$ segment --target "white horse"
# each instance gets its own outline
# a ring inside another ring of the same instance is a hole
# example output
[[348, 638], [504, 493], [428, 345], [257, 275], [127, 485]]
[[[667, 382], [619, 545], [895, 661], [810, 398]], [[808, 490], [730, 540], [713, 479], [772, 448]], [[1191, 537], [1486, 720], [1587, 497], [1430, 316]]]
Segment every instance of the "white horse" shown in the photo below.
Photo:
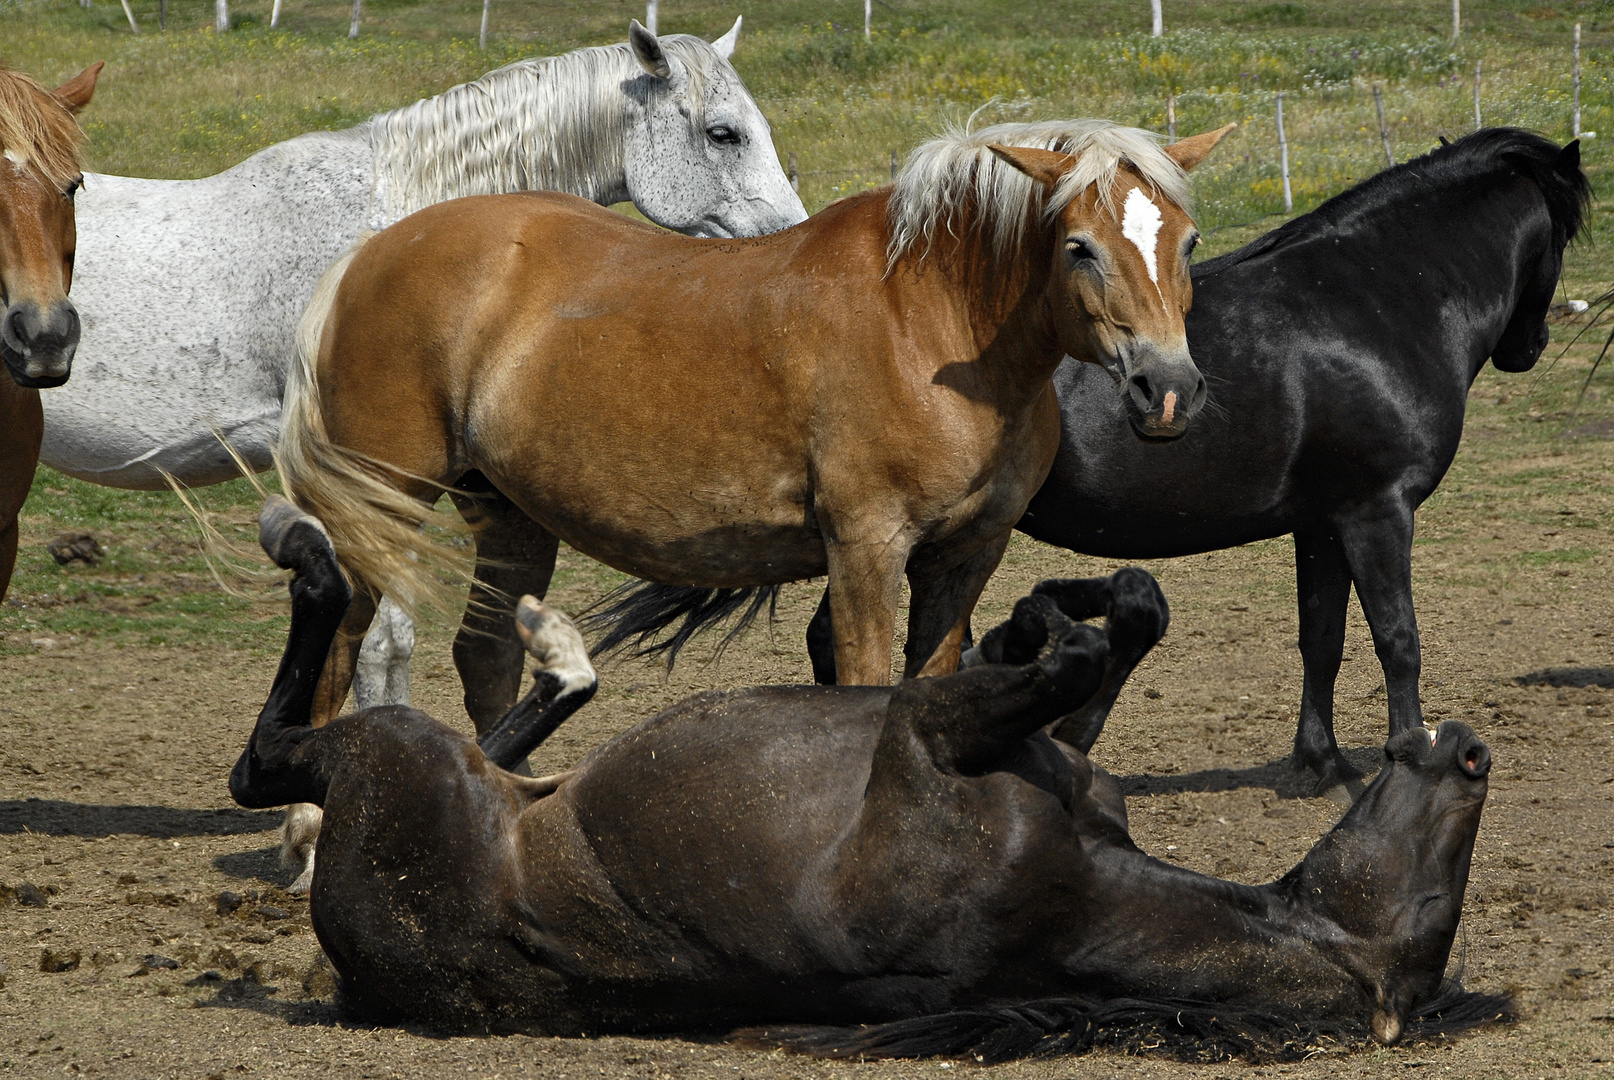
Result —
[[680, 34], [660, 39], [634, 22], [628, 43], [519, 62], [344, 131], [310, 133], [267, 148], [222, 174], [192, 182], [89, 175], [77, 200], [78, 242], [73, 296], [84, 325], [72, 380], [46, 400], [43, 462], [71, 476], [115, 488], [154, 489], [165, 486], [164, 471], [190, 487], [224, 481], [239, 474], [214, 432], [222, 434], [255, 470], [268, 468], [298, 321], [322, 272], [366, 230], [380, 229], [431, 203], [462, 196], [536, 189], [564, 190], [606, 205], [630, 198], [652, 222], [698, 236], [762, 235], [807, 217], [779, 164], [768, 124], [729, 62], [740, 20], [714, 44]]

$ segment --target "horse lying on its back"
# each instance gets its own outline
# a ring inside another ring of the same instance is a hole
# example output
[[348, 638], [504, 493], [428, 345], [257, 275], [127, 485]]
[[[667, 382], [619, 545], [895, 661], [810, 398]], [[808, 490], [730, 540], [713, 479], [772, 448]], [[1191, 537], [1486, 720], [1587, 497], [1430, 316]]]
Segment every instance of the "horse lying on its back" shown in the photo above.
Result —
[[[506, 772], [594, 692], [595, 677], [571, 622], [527, 597], [517, 609], [521, 637], [538, 663], [536, 687], [477, 744], [417, 711], [388, 705], [311, 728], [315, 680], [351, 595], [321, 524], [276, 497], [263, 510], [262, 542], [277, 564], [295, 571], [291, 638], [268, 701], [230, 783], [242, 806], [321, 803], [326, 815], [311, 898], [314, 927], [356, 1012], [464, 1029], [560, 1033], [734, 1028], [738, 1025], [882, 1023], [855, 1033], [797, 1029], [767, 1038], [826, 1053], [1017, 1053], [1080, 1044], [1112, 998], [1134, 999], [1120, 1011], [1165, 1023], [1307, 1024], [1362, 1027], [1391, 1043], [1412, 1025], [1465, 1023], [1505, 1012], [1501, 999], [1446, 995], [1443, 1018], [1420, 1020], [1437, 995], [1459, 917], [1491, 759], [1485, 745], [1457, 721], [1392, 739], [1384, 768], [1363, 798], [1288, 876], [1258, 889], [1205, 877], [1148, 858], [1128, 838], [1125, 805], [1112, 779], [1080, 752], [1044, 732], [1098, 690], [1112, 638], [1158, 641], [1169, 616], [1153, 578], [1137, 569], [1032, 595], [981, 642], [984, 663], [953, 675], [883, 687], [769, 687], [694, 696], [610, 741], [566, 774], [534, 780]], [[966, 1022], [947, 1012], [994, 1007]], [[1104, 614], [1107, 632], [1074, 620]]]

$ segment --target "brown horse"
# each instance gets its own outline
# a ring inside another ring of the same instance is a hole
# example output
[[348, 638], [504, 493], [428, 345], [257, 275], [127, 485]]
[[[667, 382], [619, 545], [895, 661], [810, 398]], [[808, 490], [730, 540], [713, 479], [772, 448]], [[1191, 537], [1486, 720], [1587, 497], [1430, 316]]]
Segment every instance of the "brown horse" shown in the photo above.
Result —
[[[428, 504], [448, 487], [476, 536], [476, 589], [455, 652], [470, 715], [481, 731], [515, 702], [522, 652], [509, 616], [511, 597], [546, 592], [559, 540], [632, 575], [670, 584], [718, 588], [760, 587], [827, 574], [843, 682], [887, 684], [902, 575], [912, 587], [905, 675], [953, 671], [968, 617], [1019, 516], [1048, 471], [1060, 436], [1050, 376], [1065, 353], [1112, 369], [1147, 435], [1179, 435], [1205, 394], [1184, 339], [1189, 253], [1198, 238], [1185, 206], [1186, 175], [1228, 129], [1161, 147], [1152, 134], [1092, 120], [1008, 125], [938, 139], [919, 148], [895, 185], [842, 200], [802, 225], [760, 239], [704, 241], [654, 231], [571, 197], [543, 194], [471, 198], [429, 208], [378, 234], [330, 271], [304, 324], [305, 362], [288, 389], [278, 461], [287, 492], [324, 522], [343, 562], [365, 590], [386, 591], [407, 607], [427, 596], [441, 550], [418, 531]], [[324, 717], [341, 705], [373, 600], [355, 601], [325, 676]]]
[[73, 197], [82, 180], [78, 152], [84, 136], [74, 117], [90, 100], [103, 63], [98, 62], [51, 92], [21, 73], [0, 70], [0, 241], [0, 289], [6, 309], [0, 319], [0, 351], [10, 378], [0, 378], [0, 600], [6, 595], [14, 567], [19, 537], [18, 516], [30, 490], [44, 430], [38, 389], [58, 386], [67, 380], [79, 336], [79, 317], [68, 298], [76, 243]]

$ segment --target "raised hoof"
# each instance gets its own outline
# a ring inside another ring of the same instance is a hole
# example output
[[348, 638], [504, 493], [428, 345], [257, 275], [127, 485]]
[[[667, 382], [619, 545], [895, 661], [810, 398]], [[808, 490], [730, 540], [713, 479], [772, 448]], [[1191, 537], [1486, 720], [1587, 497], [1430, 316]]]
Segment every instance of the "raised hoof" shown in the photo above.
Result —
[[260, 512], [260, 544], [276, 565], [284, 569], [300, 569], [297, 564], [298, 548], [311, 543], [324, 550], [334, 562], [335, 555], [323, 525], [314, 517], [300, 510], [282, 496], [274, 494], [267, 498]]
[[587, 648], [581, 634], [571, 619], [561, 611], [545, 605], [532, 596], [526, 595], [518, 601], [515, 616], [518, 635], [525, 649], [537, 661], [535, 672], [548, 672], [559, 680], [562, 695], [597, 683], [597, 676], [589, 660]]
[[1366, 787], [1362, 773], [1356, 769], [1337, 750], [1319, 762], [1308, 762], [1297, 755], [1290, 760], [1299, 789], [1314, 798], [1321, 797], [1348, 806], [1360, 798]]

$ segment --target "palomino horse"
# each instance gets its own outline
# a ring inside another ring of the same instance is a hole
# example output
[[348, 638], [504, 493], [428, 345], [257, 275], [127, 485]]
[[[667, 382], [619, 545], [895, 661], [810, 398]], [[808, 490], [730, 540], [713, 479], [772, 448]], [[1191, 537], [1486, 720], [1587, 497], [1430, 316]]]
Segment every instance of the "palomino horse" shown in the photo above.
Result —
[[[1420, 726], [1420, 649], [1411, 575], [1414, 511], [1438, 486], [1459, 446], [1469, 389], [1487, 359], [1504, 372], [1528, 371], [1548, 341], [1545, 320], [1567, 244], [1579, 231], [1590, 190], [1575, 143], [1563, 148], [1527, 131], [1486, 129], [1383, 172], [1247, 246], [1192, 269], [1197, 303], [1186, 324], [1194, 358], [1216, 388], [1216, 402], [1177, 447], [1165, 449], [1122, 437], [1129, 422], [1082, 365], [1067, 362], [1055, 376], [1062, 414], [1062, 444], [1053, 469], [1018, 527], [1038, 539], [1087, 554], [1128, 559], [1183, 556], [1293, 532], [1299, 592], [1299, 645], [1305, 673], [1292, 764], [1317, 792], [1342, 797], [1360, 789], [1360, 774], [1341, 754], [1332, 728], [1334, 683], [1341, 664], [1347, 603], [1353, 583], [1383, 667], [1391, 735]], [[832, 663], [829, 629], [817, 619], [815, 669]]]
[[[1150, 134], [1095, 120], [1006, 126], [939, 139], [918, 149], [896, 185], [843, 200], [794, 230], [738, 244], [695, 241], [655, 232], [567, 197], [527, 196], [464, 200], [427, 209], [375, 237], [331, 271], [329, 315], [310, 308], [309, 341], [324, 318], [319, 347], [289, 388], [278, 463], [289, 494], [325, 522], [343, 562], [366, 587], [412, 603], [427, 595], [440, 550], [415, 528], [436, 493], [451, 487], [477, 538], [477, 590], [455, 650], [470, 713], [480, 731], [510, 707], [519, 684], [521, 647], [508, 627], [509, 596], [546, 591], [559, 539], [634, 576], [695, 587], [759, 587], [828, 573], [843, 683], [885, 684], [902, 575], [912, 584], [906, 675], [952, 671], [968, 614], [1058, 444], [1051, 374], [1064, 354], [1113, 367], [1153, 434], [1181, 433], [1205, 391], [1182, 338], [1193, 230], [1183, 169], [1204, 157], [1222, 131], [1161, 148]], [[345, 697], [352, 633], [333, 656], [330, 705]], [[357, 603], [347, 628], [368, 620], [368, 605]]]
[[40, 449], [42, 422], [39, 389], [61, 386], [69, 377], [80, 330], [78, 313], [67, 297], [72, 282], [75, 251], [74, 197], [82, 182], [78, 154], [83, 137], [74, 115], [90, 102], [103, 63], [97, 63], [51, 92], [21, 73], [0, 70], [0, 241], [0, 286], [5, 310], [0, 319], [0, 351], [8, 375], [0, 378], [0, 600], [6, 595], [15, 563], [19, 537], [18, 516], [29, 492]]
[[[750, 1039], [839, 1057], [961, 1055], [980, 1060], [1086, 1049], [1098, 1028], [1142, 1022], [1172, 1039], [1242, 1045], [1373, 1036], [1383, 1042], [1505, 1018], [1507, 998], [1463, 992], [1442, 979], [1458, 924], [1491, 761], [1487, 747], [1461, 722], [1405, 732], [1386, 743], [1386, 763], [1363, 799], [1281, 880], [1258, 888], [1207, 877], [1149, 858], [1130, 840], [1121, 792], [1105, 770], [1043, 730], [1096, 692], [1116, 634], [1154, 643], [1166, 626], [1166, 603], [1149, 575], [1136, 569], [1027, 598], [981, 644], [990, 662], [947, 676], [888, 687], [768, 687], [694, 696], [611, 740], [566, 774], [535, 779], [509, 772], [596, 689], [581, 637], [565, 617], [524, 597], [513, 620], [537, 664], [535, 688], [477, 743], [419, 711], [388, 705], [312, 729], [317, 679], [351, 594], [320, 524], [276, 496], [263, 509], [260, 538], [274, 561], [293, 571], [291, 634], [268, 700], [229, 781], [233, 797], [249, 808], [309, 799], [327, 813], [310, 905], [315, 934], [340, 975], [344, 1006], [364, 1019], [470, 1031], [720, 1031], [740, 1025], [837, 1025], [748, 1032]], [[1096, 606], [1067, 610], [1049, 595], [1095, 597]], [[1075, 620], [1107, 615], [1106, 632]]]
[[730, 63], [739, 21], [714, 44], [683, 34], [657, 38], [634, 24], [629, 42], [519, 62], [347, 130], [310, 133], [265, 149], [218, 176], [182, 182], [91, 174], [79, 205], [80, 254], [75, 294], [88, 332], [71, 387], [47, 401], [43, 461], [62, 472], [94, 483], [127, 488], [163, 488], [165, 471], [186, 486], [206, 485], [240, 475], [219, 434], [255, 469], [268, 469], [299, 319], [322, 271], [368, 229], [380, 229], [429, 204], [462, 196], [531, 189], [561, 190], [605, 204], [631, 199], [648, 218], [672, 229], [714, 237], [762, 234], [802, 221], [807, 215], [779, 165], [767, 123]]

